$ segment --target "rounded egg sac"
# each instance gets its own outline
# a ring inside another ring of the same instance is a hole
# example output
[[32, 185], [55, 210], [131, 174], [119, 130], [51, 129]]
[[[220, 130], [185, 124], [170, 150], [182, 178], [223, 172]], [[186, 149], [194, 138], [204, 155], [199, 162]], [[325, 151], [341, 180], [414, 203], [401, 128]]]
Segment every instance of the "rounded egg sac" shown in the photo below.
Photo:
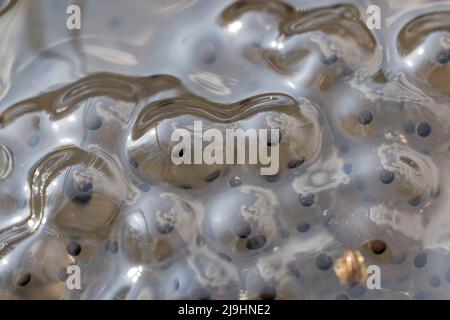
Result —
[[202, 207], [193, 200], [171, 192], [162, 192], [161, 194], [150, 197], [141, 203], [138, 208], [131, 208], [129, 213], [124, 213], [111, 232], [109, 248], [113, 250], [112, 246], [116, 242], [122, 253], [131, 263], [135, 264], [158, 265], [163, 265], [177, 259], [196, 245], [196, 238], [198, 234], [199, 225], [202, 218]]
[[[190, 189], [203, 187], [220, 177], [226, 170], [227, 166], [242, 165], [259, 168], [263, 175], [277, 175], [288, 169], [296, 168], [306, 161], [313, 161], [320, 151], [323, 133], [319, 123], [319, 115], [315, 106], [305, 98], [299, 102], [286, 95], [274, 94], [263, 94], [228, 105], [219, 105], [196, 97], [181, 99], [168, 99], [154, 102], [139, 112], [134, 125], [125, 142], [125, 156], [130, 169], [144, 182], [152, 184], [166, 182], [179, 188]], [[275, 167], [270, 166], [271, 157], [277, 159]], [[158, 115], [155, 110], [163, 110]], [[187, 112], [182, 112], [183, 108], [187, 108]]]
[[252, 260], [260, 254], [270, 250], [280, 237], [279, 223], [277, 215], [279, 209], [277, 198], [273, 192], [260, 187], [246, 185], [242, 186], [238, 189], [233, 189], [209, 200], [205, 208], [205, 217], [203, 225], [206, 246], [215, 252], [223, 259], [232, 262], [239, 263], [239, 261]]
[[49, 1], [0, 0], [0, 279], [0, 299], [153, 299], [243, 299], [450, 299], [450, 183], [450, 0], [318, 1], [269, 0], [196, 1], [174, 0], [128, 1], [72, 1], [81, 8], [81, 30], [67, 30], [65, 5], [54, 5]]
[[450, 74], [450, 10], [430, 12], [420, 15], [409, 21], [402, 28], [398, 34], [397, 40], [397, 49], [403, 61], [404, 67], [406, 71], [422, 80], [425, 84], [449, 97], [450, 95], [450, 85], [447, 80]]

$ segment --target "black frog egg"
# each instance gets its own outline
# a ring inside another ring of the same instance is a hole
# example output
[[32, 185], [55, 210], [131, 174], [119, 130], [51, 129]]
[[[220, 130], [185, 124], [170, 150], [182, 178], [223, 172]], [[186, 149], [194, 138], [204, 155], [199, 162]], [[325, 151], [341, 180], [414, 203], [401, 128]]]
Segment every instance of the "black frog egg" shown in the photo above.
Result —
[[269, 249], [277, 238], [279, 233], [277, 220], [278, 208], [278, 204], [276, 196], [270, 191], [256, 186], [243, 186], [238, 189], [231, 189], [226, 193], [219, 196], [215, 197], [206, 205], [204, 229], [206, 237], [206, 244], [216, 252], [229, 260], [234, 261], [239, 258], [251, 255], [255, 255]]

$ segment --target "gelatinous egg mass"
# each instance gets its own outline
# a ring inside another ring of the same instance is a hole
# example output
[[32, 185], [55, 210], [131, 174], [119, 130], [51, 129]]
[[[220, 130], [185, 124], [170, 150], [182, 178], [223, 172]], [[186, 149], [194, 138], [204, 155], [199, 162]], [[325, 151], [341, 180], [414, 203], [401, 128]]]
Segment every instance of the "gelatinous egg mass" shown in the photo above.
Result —
[[[450, 299], [450, 1], [376, 1], [380, 12], [368, 10], [369, 1], [228, 0], [224, 1], [134, 0], [124, 6], [122, 0], [98, 1], [0, 1], [0, 299]], [[228, 132], [259, 133], [229, 147]], [[180, 145], [180, 131], [193, 139]], [[81, 16], [77, 23], [76, 11], [66, 10], [75, 3]], [[275, 170], [263, 175], [271, 163]]]

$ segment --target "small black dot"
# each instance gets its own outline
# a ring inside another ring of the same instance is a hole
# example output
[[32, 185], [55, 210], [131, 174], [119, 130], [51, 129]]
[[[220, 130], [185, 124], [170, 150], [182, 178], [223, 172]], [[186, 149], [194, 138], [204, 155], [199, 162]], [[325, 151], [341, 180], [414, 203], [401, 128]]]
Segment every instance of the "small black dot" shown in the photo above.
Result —
[[82, 248], [80, 244], [76, 241], [70, 241], [67, 245], [66, 249], [68, 253], [72, 256], [78, 256], [81, 252]]
[[399, 254], [392, 257], [392, 264], [397, 265], [402, 264], [406, 259], [407, 258], [406, 254]]
[[350, 151], [350, 147], [347, 145], [341, 145], [339, 148], [340, 153], [345, 154], [349, 152]]
[[117, 241], [113, 241], [111, 244], [110, 251], [111, 253], [116, 254], [118, 252], [119, 248], [118, 242]]
[[17, 285], [21, 287], [25, 286], [30, 283], [31, 279], [31, 274], [27, 272], [28, 273], [24, 273], [19, 276], [17, 281]]
[[200, 49], [200, 56], [202, 61], [207, 64], [211, 64], [215, 62], [217, 57], [216, 56], [216, 49], [214, 45], [210, 42], [206, 42], [208, 43], [203, 44]]
[[352, 172], [352, 164], [348, 163], [346, 163], [345, 165], [344, 163], [343, 170], [347, 175], [350, 175]]
[[320, 254], [316, 259], [316, 264], [317, 268], [323, 271], [325, 271], [329, 269], [332, 265], [332, 258], [325, 254]]
[[235, 225], [234, 232], [238, 237], [243, 238], [247, 238], [251, 233], [251, 228], [248, 222], [243, 221]]
[[300, 272], [294, 261], [292, 261], [287, 263], [287, 267], [293, 276], [297, 278], [300, 278]]
[[430, 277], [430, 285], [435, 288], [438, 288], [440, 286], [441, 282], [440, 278], [438, 276], [434, 275]]
[[313, 205], [315, 201], [315, 195], [312, 193], [310, 193], [305, 195], [299, 194], [299, 196], [298, 197], [301, 204], [305, 207], [309, 207]]
[[407, 124], [406, 122], [403, 128], [405, 132], [405, 133], [410, 134], [414, 133], [415, 129], [415, 125], [412, 121], [408, 121]]
[[276, 297], [276, 290], [274, 287], [270, 286], [266, 286], [262, 288], [260, 292], [260, 299], [265, 300], [274, 300]]
[[335, 54], [333, 54], [329, 56], [323, 56], [321, 57], [321, 61], [324, 65], [328, 65], [327, 66], [335, 64], [338, 60], [338, 56]]
[[138, 164], [137, 160], [133, 157], [130, 156], [128, 160], [128, 161], [131, 167], [132, 166], [134, 168], [138, 168]]
[[298, 167], [302, 165], [304, 163], [305, 159], [306, 158], [302, 157], [297, 159], [292, 159], [288, 162], [287, 166], [289, 169], [293, 169]]
[[94, 131], [99, 129], [102, 125], [102, 119], [98, 116], [92, 116], [87, 118], [86, 119], [86, 126], [89, 131]]
[[178, 154], [179, 157], [182, 158], [184, 154], [184, 149], [181, 149]]
[[290, 234], [289, 230], [285, 229], [282, 229], [280, 233], [281, 237], [284, 239], [285, 239], [289, 238]]
[[416, 131], [418, 135], [422, 137], [426, 137], [430, 135], [432, 130], [430, 125], [428, 123], [422, 122], [417, 125]]
[[441, 64], [447, 64], [450, 60], [450, 49], [446, 49], [448, 50], [443, 50], [439, 52], [436, 58], [437, 62]]
[[57, 275], [57, 279], [62, 282], [66, 281], [68, 277], [68, 276], [67, 272], [66, 267], [62, 266], [58, 268]]
[[189, 213], [193, 213], [193, 210], [190, 204], [185, 202], [182, 202], [182, 206], [185, 212]]
[[232, 261], [231, 257], [230, 257], [227, 255], [223, 253], [218, 253], [218, 257], [223, 260], [227, 262], [231, 263]]
[[261, 235], [257, 235], [250, 238], [246, 241], [246, 245], [247, 249], [252, 250], [256, 250], [261, 248], [265, 245], [267, 241], [265, 236]]
[[414, 264], [416, 268], [423, 268], [427, 263], [427, 257], [426, 253], [420, 253], [415, 257], [414, 262]]
[[191, 295], [193, 299], [198, 300], [210, 300], [211, 298], [210, 294], [206, 289], [202, 288], [197, 288], [193, 290]]
[[140, 184], [139, 187], [140, 191], [145, 192], [146, 192], [150, 191], [151, 187], [147, 184], [143, 183], [144, 184]]
[[213, 181], [220, 176], [221, 171], [220, 170], [216, 170], [206, 176], [205, 179], [206, 182], [211, 182]]
[[241, 179], [238, 177], [234, 177], [229, 181], [229, 185], [231, 188], [235, 188], [241, 185], [242, 183]]
[[420, 205], [421, 201], [421, 197], [419, 196], [415, 196], [413, 197], [408, 200], [408, 204], [413, 207], [416, 207]]
[[179, 186], [181, 188], [187, 190], [192, 189], [192, 185], [188, 184], [183, 184]]
[[303, 233], [307, 232], [310, 228], [310, 224], [308, 223], [299, 223], [297, 226], [297, 228], [298, 232]]
[[277, 174], [273, 175], [265, 175], [263, 176], [266, 181], [270, 183], [272, 183], [277, 182], [280, 178], [281, 177]]
[[377, 255], [383, 254], [386, 251], [387, 247], [386, 243], [384, 241], [380, 240], [373, 240], [371, 241], [370, 242], [370, 248], [373, 253]]
[[439, 187], [432, 189], [430, 192], [430, 196], [434, 199], [438, 198], [439, 197], [441, 192], [440, 187]]
[[379, 176], [379, 180], [384, 184], [391, 184], [394, 180], [395, 176], [394, 172], [390, 171], [386, 169], [384, 169], [380, 172]]
[[202, 235], [198, 235], [196, 239], [196, 242], [197, 246], [201, 247], [205, 245], [206, 242], [204, 237]]
[[168, 234], [174, 229], [174, 225], [170, 223], [160, 223], [157, 225], [157, 229], [160, 234]]
[[367, 125], [371, 123], [373, 120], [373, 115], [370, 111], [366, 110], [360, 111], [357, 117], [358, 122], [363, 125]]

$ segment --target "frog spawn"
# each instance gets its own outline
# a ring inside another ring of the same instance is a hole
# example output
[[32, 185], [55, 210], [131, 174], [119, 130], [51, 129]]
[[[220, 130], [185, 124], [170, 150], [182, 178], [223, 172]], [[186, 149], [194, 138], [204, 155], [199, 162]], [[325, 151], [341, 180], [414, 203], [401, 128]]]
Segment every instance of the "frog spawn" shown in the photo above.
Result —
[[[435, 92], [432, 97], [420, 90], [426, 87], [427, 75], [414, 78], [407, 66], [408, 49], [400, 58], [405, 62], [403, 74], [389, 65], [370, 70], [379, 77], [354, 78], [350, 69], [364, 68], [364, 63], [345, 54], [346, 50], [357, 50], [370, 66], [379, 56], [369, 49], [373, 39], [359, 20], [362, 10], [356, 10], [356, 5], [321, 8], [304, 12], [281, 2], [239, 1], [236, 10], [250, 6], [252, 10], [220, 22], [219, 35], [231, 33], [229, 26], [239, 20], [245, 30], [254, 17], [265, 15], [274, 26], [260, 44], [254, 46], [244, 37], [231, 43], [244, 50], [234, 50], [231, 61], [238, 55], [266, 68], [268, 77], [298, 77], [307, 58], [315, 61], [309, 82], [293, 81], [284, 89], [273, 92], [262, 84], [260, 92], [219, 103], [204, 99], [192, 91], [192, 83], [208, 86], [220, 101], [235, 88], [211, 82], [195, 73], [177, 78], [171, 76], [127, 77], [115, 74], [95, 73], [61, 88], [15, 104], [2, 111], [0, 118], [6, 147], [14, 157], [1, 157], [3, 212], [23, 218], [18, 221], [1, 220], [2, 261], [2, 297], [99, 298], [237, 298], [241, 293], [250, 298], [368, 298], [381, 296], [391, 298], [419, 298], [446, 295], [447, 269], [448, 258], [433, 249], [448, 250], [446, 207], [446, 161], [448, 139], [446, 99]], [[173, 119], [184, 127], [199, 118], [210, 126], [224, 128], [237, 125], [247, 128], [277, 127], [281, 129], [280, 176], [263, 178], [257, 174], [258, 167], [237, 167], [203, 168], [194, 174], [184, 167], [174, 176], [159, 170], [170, 166], [168, 139]], [[385, 290], [381, 292], [341, 286], [332, 271], [332, 263], [348, 249], [360, 249], [367, 263], [381, 265]], [[87, 126], [79, 132], [71, 127], [70, 136], [80, 133], [72, 142], [80, 148], [68, 147], [66, 141], [50, 139], [40, 131], [40, 139], [25, 137], [23, 146], [11, 139], [18, 126], [28, 126], [31, 114], [40, 116], [40, 128], [65, 127], [73, 118]], [[58, 272], [72, 264], [78, 264], [83, 270], [82, 291], [68, 291]], [[323, 27], [341, 20], [363, 38], [350, 33], [341, 38], [329, 30], [305, 27], [316, 13], [324, 16]], [[31, 181], [23, 195], [13, 181], [30, 181], [15, 170], [27, 153], [30, 157]], [[208, 46], [201, 65], [212, 66], [222, 58]], [[155, 140], [139, 141], [143, 149], [132, 149], [140, 130], [154, 140], [156, 132], [164, 143], [156, 145]], [[221, 121], [223, 114], [211, 118], [217, 110], [237, 109], [237, 120]], [[306, 83], [306, 88], [330, 93], [331, 100], [296, 91]], [[432, 58], [433, 66], [445, 69], [446, 50]], [[435, 44], [434, 34], [425, 29], [423, 41]], [[346, 108], [355, 91], [361, 93], [353, 108]], [[62, 164], [72, 153], [83, 159]], [[381, 238], [387, 248], [367, 244]], [[149, 147], [154, 151], [155, 157], [139, 153]], [[167, 106], [176, 112], [169, 116], [163, 109]], [[255, 110], [252, 115], [243, 115], [245, 108]], [[53, 258], [36, 259], [49, 253], [55, 253]], [[150, 121], [159, 114], [161, 121]], [[441, 83], [429, 82], [438, 89]], [[438, 19], [444, 27], [446, 19]]]
[[[168, 100], [147, 106], [139, 114], [136, 119], [136, 124], [131, 128], [140, 128], [132, 130], [127, 138], [125, 147], [126, 155], [136, 175], [149, 184], [156, 183], [164, 180], [175, 186], [187, 189], [202, 187], [211, 182], [227, 170], [227, 149], [223, 147], [223, 156], [218, 163], [194, 165], [193, 146], [186, 149], [175, 149], [177, 142], [172, 139], [174, 131], [181, 128], [190, 131], [193, 142], [197, 133], [193, 132], [193, 124], [197, 121], [202, 121], [204, 132], [209, 128], [219, 129], [222, 137], [226, 137], [226, 130], [234, 130], [263, 129], [268, 130], [279, 129], [279, 141], [273, 142], [268, 138], [266, 153], [271, 145], [279, 144], [280, 151], [279, 168], [280, 173], [291, 167], [297, 167], [306, 160], [312, 162], [320, 151], [323, 133], [319, 125], [317, 108], [305, 99], [300, 105], [289, 97], [274, 94], [258, 96], [229, 106], [221, 106], [209, 105], [197, 98], [188, 100]], [[246, 143], [244, 147], [237, 144], [235, 139], [234, 158], [234, 164], [239, 153], [243, 152], [247, 158], [244, 170], [254, 170], [264, 165], [260, 163], [253, 169], [249, 164], [250, 145]], [[160, 116], [153, 116], [161, 103], [170, 117], [160, 121]], [[186, 155], [190, 164], [177, 164], [172, 160], [175, 156], [182, 158]], [[202, 153], [209, 143], [203, 142]], [[303, 132], [301, 140], [297, 138], [298, 132]], [[187, 111], [181, 111], [181, 107], [189, 106]], [[306, 132], [311, 136], [306, 140]]]

